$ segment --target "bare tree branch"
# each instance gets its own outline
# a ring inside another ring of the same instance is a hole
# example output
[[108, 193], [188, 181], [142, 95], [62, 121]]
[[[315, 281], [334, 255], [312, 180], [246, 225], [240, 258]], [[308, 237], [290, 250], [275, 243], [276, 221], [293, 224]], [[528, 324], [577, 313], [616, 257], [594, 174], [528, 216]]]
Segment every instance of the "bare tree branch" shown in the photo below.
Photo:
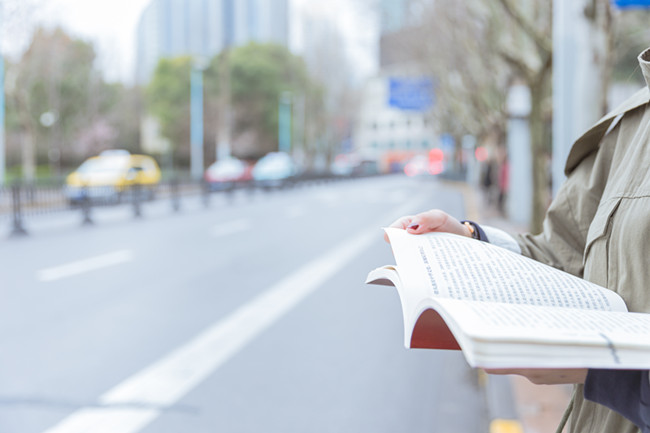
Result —
[[552, 52], [552, 41], [550, 36], [539, 31], [533, 26], [530, 20], [525, 19], [518, 9], [511, 4], [510, 0], [499, 0], [499, 2], [505, 11], [526, 34], [530, 37], [541, 53]]
[[497, 49], [498, 53], [510, 67], [516, 71], [523, 78], [528, 82], [534, 80], [535, 72], [523, 61], [519, 58], [515, 56], [511, 53], [499, 47]]

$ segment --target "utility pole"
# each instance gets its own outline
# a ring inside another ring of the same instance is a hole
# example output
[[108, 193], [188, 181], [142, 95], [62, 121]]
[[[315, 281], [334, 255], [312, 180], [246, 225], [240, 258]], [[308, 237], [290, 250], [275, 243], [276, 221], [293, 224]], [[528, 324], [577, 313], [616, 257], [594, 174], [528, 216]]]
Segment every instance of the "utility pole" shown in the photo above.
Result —
[[278, 141], [279, 139], [278, 150], [281, 152], [289, 153], [291, 150], [291, 138], [292, 132], [291, 121], [292, 99], [292, 95], [290, 91], [285, 91], [280, 94], [278, 109], [279, 110], [278, 117]]
[[575, 110], [575, 99], [572, 94], [574, 82], [575, 53], [578, 49], [572, 23], [574, 4], [579, 2], [560, 0], [553, 0], [553, 75], [552, 79], [553, 85], [553, 124], [552, 173], [553, 195], [555, 195], [565, 178], [564, 171], [564, 166], [572, 141], [576, 138], [573, 123], [573, 114]]
[[3, 186], [5, 182], [6, 172], [6, 164], [5, 133], [5, 75], [4, 54], [2, 48], [2, 41], [3, 43], [2, 33], [4, 30], [4, 2], [0, 1], [0, 186]]
[[604, 101], [607, 97], [606, 61], [609, 55], [608, 48], [609, 29], [604, 24], [607, 20], [604, 14], [608, 13], [609, 2], [595, 2], [591, 0], [553, 0], [553, 153], [552, 166], [553, 194], [555, 195], [565, 178], [564, 171], [565, 162], [573, 142], [605, 113]]
[[230, 142], [231, 138], [231, 101], [230, 58], [230, 50], [227, 45], [222, 52], [219, 67], [220, 92], [219, 93], [219, 124], [216, 143], [216, 155], [218, 160], [227, 158], [231, 156], [232, 151]]
[[203, 137], [203, 129], [204, 125], [203, 118], [203, 72], [208, 63], [202, 58], [198, 58], [193, 61], [191, 72], [191, 168], [191, 175], [193, 179], [201, 179], [203, 174], [204, 166]]
[[529, 119], [531, 108], [531, 98], [530, 89], [524, 84], [515, 84], [509, 90], [507, 98], [508, 124], [507, 144], [509, 161], [509, 187], [507, 207], [509, 218], [514, 222], [525, 225], [530, 224], [532, 211], [533, 186], [531, 172], [532, 163], [530, 126]]

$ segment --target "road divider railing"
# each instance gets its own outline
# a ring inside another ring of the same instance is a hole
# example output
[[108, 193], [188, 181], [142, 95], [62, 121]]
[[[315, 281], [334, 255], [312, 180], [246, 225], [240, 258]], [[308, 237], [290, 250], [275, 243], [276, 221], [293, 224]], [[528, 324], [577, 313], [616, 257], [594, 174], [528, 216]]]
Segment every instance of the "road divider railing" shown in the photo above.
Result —
[[310, 174], [281, 180], [273, 183], [253, 181], [241, 182], [225, 186], [216, 186], [207, 182], [177, 177], [166, 180], [155, 185], [101, 186], [89, 185], [72, 187], [60, 182], [31, 183], [17, 182], [7, 186], [0, 186], [0, 224], [10, 223], [10, 236], [27, 236], [26, 220], [37, 216], [67, 212], [78, 212], [81, 216], [81, 225], [94, 225], [93, 213], [100, 208], [111, 208], [121, 206], [131, 206], [134, 218], [143, 217], [143, 207], [146, 203], [169, 201], [172, 211], [177, 212], [181, 210], [183, 200], [191, 197], [200, 199], [205, 207], [209, 207], [213, 197], [218, 195], [227, 197], [231, 202], [238, 193], [252, 198], [255, 192], [266, 193], [285, 190], [301, 186], [317, 185], [337, 180], [358, 178], [367, 176], [348, 177], [325, 174], [320, 175]]

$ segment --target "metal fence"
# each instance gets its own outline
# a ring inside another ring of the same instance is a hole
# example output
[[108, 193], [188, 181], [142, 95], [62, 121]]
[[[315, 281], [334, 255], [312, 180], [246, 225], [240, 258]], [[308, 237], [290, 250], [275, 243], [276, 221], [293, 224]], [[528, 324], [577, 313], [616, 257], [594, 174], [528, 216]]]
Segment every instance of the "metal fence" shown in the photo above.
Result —
[[91, 186], [72, 188], [60, 183], [40, 184], [15, 183], [8, 186], [0, 187], [0, 224], [10, 224], [10, 236], [27, 235], [25, 220], [42, 215], [69, 212], [76, 212], [80, 214], [83, 225], [93, 224], [93, 215], [96, 209], [123, 206], [131, 207], [134, 217], [142, 217], [142, 208], [145, 203], [167, 201], [173, 211], [180, 211], [182, 200], [188, 197], [200, 198], [204, 206], [209, 206], [213, 196], [218, 195], [232, 196], [236, 191], [244, 191], [251, 194], [257, 191], [268, 191], [336, 180], [345, 178], [328, 175], [321, 176], [305, 176], [273, 184], [252, 182], [226, 185], [217, 185], [185, 179], [173, 179], [153, 186], [135, 185], [120, 188], [112, 187], [95, 187]]

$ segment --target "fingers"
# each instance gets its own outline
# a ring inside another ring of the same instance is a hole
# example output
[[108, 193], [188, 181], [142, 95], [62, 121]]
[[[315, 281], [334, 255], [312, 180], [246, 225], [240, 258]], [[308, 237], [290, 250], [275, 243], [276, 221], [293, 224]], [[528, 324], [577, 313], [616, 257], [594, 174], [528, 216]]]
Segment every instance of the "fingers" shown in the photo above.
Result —
[[410, 225], [412, 220], [415, 217], [410, 215], [408, 216], [404, 216], [398, 219], [392, 223], [389, 227], [394, 228], [405, 229]]
[[[412, 234], [422, 234], [432, 232], [444, 232], [451, 233], [468, 237], [472, 237], [471, 233], [468, 228], [453, 217], [443, 211], [437, 209], [433, 209], [413, 216], [411, 215], [401, 217], [392, 223], [389, 227], [403, 229]], [[389, 242], [387, 235], [384, 233], [384, 239]]]
[[471, 237], [471, 234], [468, 228], [462, 224], [456, 219], [448, 214], [438, 209], [427, 211], [414, 216], [410, 219], [410, 223], [406, 226], [407, 232], [415, 234], [421, 234], [431, 232], [444, 232], [456, 234], [464, 236]]
[[[398, 219], [392, 223], [389, 227], [393, 228], [406, 229], [411, 223], [413, 216], [408, 215], [410, 216], [404, 216]], [[389, 242], [388, 236], [384, 233], [384, 241]]]

